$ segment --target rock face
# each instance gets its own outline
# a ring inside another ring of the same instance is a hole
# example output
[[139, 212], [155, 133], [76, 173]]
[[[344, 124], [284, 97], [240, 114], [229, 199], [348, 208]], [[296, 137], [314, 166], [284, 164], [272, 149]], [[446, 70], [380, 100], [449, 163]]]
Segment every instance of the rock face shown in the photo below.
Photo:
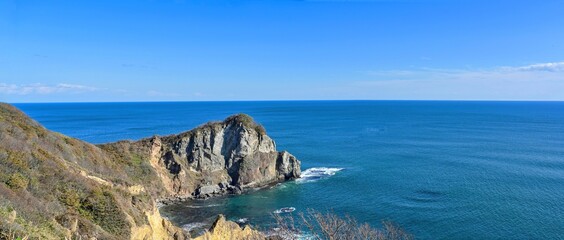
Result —
[[145, 213], [149, 224], [138, 227], [133, 227], [131, 230], [131, 234], [130, 239], [134, 240], [139, 239], [147, 240], [152, 239], [175, 240], [185, 240], [190, 238], [183, 231], [183, 230], [175, 226], [170, 222], [166, 219], [162, 218], [157, 208], [155, 208], [151, 211]]
[[162, 176], [168, 184], [167, 188], [174, 197], [189, 197], [202, 198], [229, 193], [239, 193], [247, 187], [259, 187], [278, 182], [298, 178], [300, 174], [300, 162], [292, 155], [287, 152], [277, 152], [275, 142], [267, 135], [262, 127], [254, 122], [251, 117], [242, 114], [232, 116], [221, 122], [208, 123], [193, 130], [177, 135], [162, 137], [155, 137], [151, 139], [151, 155], [157, 168], [161, 168]]
[[203, 235], [194, 239], [197, 240], [218, 240], [233, 239], [258, 240], [262, 240], [266, 239], [265, 235], [258, 231], [251, 229], [248, 225], [242, 228], [236, 223], [231, 221], [227, 221], [223, 215], [219, 215], [216, 220], [207, 232]]

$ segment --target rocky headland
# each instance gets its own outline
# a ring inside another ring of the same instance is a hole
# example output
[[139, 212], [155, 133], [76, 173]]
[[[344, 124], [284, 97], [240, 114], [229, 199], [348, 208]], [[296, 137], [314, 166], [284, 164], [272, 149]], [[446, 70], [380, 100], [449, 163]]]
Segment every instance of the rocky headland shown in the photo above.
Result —
[[[192, 198], [204, 198], [228, 194], [239, 194], [250, 188], [260, 187], [300, 177], [300, 162], [290, 153], [277, 151], [275, 143], [266, 133], [265, 129], [246, 114], [240, 114], [229, 117], [223, 121], [207, 123], [187, 132], [168, 136], [155, 136], [137, 141], [122, 141], [99, 145], [95, 145], [48, 130], [11, 105], [0, 102], [0, 234], [0, 239], [8, 235], [47, 239], [189, 239], [187, 233], [160, 216], [157, 206], [158, 201], [173, 201]], [[232, 223], [220, 217], [206, 237], [216, 239], [213, 234], [226, 234], [217, 229], [231, 228]], [[260, 236], [255, 230], [239, 229], [241, 234], [247, 233]]]

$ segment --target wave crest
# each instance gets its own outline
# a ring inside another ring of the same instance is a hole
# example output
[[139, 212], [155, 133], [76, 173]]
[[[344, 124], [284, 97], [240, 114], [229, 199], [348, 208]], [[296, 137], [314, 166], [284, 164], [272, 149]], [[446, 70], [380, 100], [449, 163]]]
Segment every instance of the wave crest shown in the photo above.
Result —
[[310, 168], [303, 171], [300, 178], [295, 181], [300, 182], [309, 182], [314, 181], [334, 175], [338, 172], [344, 169], [345, 168], [334, 168], [320, 167], [318, 168]]
[[208, 208], [222, 206], [222, 204], [208, 204], [206, 205], [186, 205], [183, 207], [190, 208], [198, 209], [201, 208]]
[[206, 227], [207, 225], [207, 224], [200, 222], [194, 222], [196, 223], [191, 223], [182, 225], [181, 227], [184, 231], [188, 232], [192, 232], [190, 231], [194, 230]]
[[274, 211], [273, 213], [279, 214], [284, 213], [288, 213], [292, 212], [296, 210], [296, 208], [292, 207], [285, 207]]
[[240, 218], [236, 220], [236, 223], [241, 224], [245, 224], [249, 222], [249, 219], [247, 218]]

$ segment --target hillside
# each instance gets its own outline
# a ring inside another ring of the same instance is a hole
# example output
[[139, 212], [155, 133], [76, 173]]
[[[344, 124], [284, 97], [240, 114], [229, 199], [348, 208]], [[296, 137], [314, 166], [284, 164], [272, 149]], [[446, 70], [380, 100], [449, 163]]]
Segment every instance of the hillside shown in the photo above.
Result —
[[248, 116], [242, 114], [229, 117], [225, 121], [208, 123], [190, 131], [165, 137], [156, 136], [136, 141], [124, 141], [96, 146], [46, 129], [10, 104], [0, 103], [0, 220], [0, 239], [12, 236], [29, 236], [34, 239], [94, 238], [99, 239], [184, 239], [189, 238], [182, 230], [161, 217], [155, 204], [160, 199], [202, 198], [225, 194], [239, 194], [249, 187], [258, 187], [299, 177], [301, 163], [289, 153], [276, 151], [274, 141], [267, 136], [265, 130]]

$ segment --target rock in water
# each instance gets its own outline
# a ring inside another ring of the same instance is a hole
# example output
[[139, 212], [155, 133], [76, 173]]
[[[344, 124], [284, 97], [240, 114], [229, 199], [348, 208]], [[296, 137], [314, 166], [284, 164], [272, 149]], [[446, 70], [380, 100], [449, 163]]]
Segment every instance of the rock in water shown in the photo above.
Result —
[[[280, 152], [276, 150], [275, 142], [266, 134], [264, 128], [253, 121], [249, 115], [239, 114], [230, 117], [221, 122], [211, 122], [185, 133], [162, 137], [155, 137], [150, 140], [152, 161], [166, 179], [167, 190], [174, 196], [203, 198], [230, 193], [239, 193], [244, 189], [250, 187], [260, 187], [275, 183], [300, 177], [300, 161], [286, 151]], [[147, 142], [146, 138], [140, 142]]]

